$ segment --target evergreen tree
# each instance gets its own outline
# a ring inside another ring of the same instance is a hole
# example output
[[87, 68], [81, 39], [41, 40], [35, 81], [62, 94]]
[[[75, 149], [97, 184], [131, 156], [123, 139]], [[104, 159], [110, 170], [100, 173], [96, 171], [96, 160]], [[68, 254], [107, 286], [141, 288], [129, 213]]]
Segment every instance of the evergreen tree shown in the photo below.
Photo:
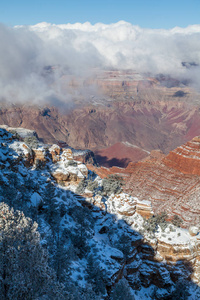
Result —
[[178, 215], [174, 215], [171, 221], [174, 226], [180, 227], [183, 221]]
[[43, 198], [44, 205], [45, 211], [45, 216], [46, 220], [49, 224], [52, 230], [53, 236], [55, 237], [56, 232], [60, 231], [59, 230], [60, 217], [60, 213], [58, 204], [56, 200], [55, 193], [55, 187], [52, 183], [48, 183], [48, 184], [45, 189], [45, 192]]
[[104, 196], [111, 195], [113, 192], [113, 194], [117, 194], [121, 192], [122, 190], [123, 182], [123, 178], [117, 175], [109, 175], [108, 177], [103, 179], [102, 182], [101, 194]]
[[130, 254], [131, 249], [132, 249], [130, 236], [127, 234], [123, 233], [120, 237], [116, 244], [114, 246], [119, 249], [119, 250], [123, 252], [124, 256], [125, 261], [127, 259], [129, 254]]
[[105, 284], [103, 280], [103, 274], [101, 270], [99, 268], [98, 261], [95, 261], [91, 253], [88, 258], [87, 272], [88, 274], [87, 278], [89, 282], [90, 282], [93, 287], [94, 292], [97, 294], [103, 295], [106, 293]]
[[130, 288], [126, 280], [127, 279], [121, 279], [115, 286], [112, 291], [110, 296], [110, 300], [133, 300], [135, 299], [134, 296], [131, 295]]
[[65, 238], [63, 234], [61, 237], [61, 239], [58, 233], [56, 240], [56, 248], [53, 257], [53, 267], [56, 273], [57, 279], [60, 282], [64, 282], [66, 276], [68, 272], [68, 266], [69, 262], [68, 255], [68, 250], [65, 244]]
[[64, 299], [62, 289], [55, 279], [55, 275], [52, 269], [48, 265], [48, 256], [46, 251], [40, 246], [40, 237], [37, 231], [37, 224], [30, 219], [25, 217], [23, 213], [9, 208], [8, 204], [2, 203], [0, 205], [0, 299], [4, 300], [25, 299], [30, 300], [45, 296], [49, 299]]
[[76, 223], [77, 230], [71, 234], [71, 240], [73, 244], [77, 251], [77, 255], [81, 258], [83, 258], [86, 254], [87, 253], [89, 248], [88, 244], [88, 240], [91, 236], [93, 233], [92, 229], [94, 225], [94, 222], [91, 216], [89, 209], [85, 207], [77, 207], [74, 209], [75, 208], [71, 208], [67, 211], [72, 217]]
[[181, 280], [177, 281], [177, 282], [175, 286], [175, 290], [170, 297], [171, 300], [187, 300], [190, 295], [188, 286], [188, 282], [185, 280]]

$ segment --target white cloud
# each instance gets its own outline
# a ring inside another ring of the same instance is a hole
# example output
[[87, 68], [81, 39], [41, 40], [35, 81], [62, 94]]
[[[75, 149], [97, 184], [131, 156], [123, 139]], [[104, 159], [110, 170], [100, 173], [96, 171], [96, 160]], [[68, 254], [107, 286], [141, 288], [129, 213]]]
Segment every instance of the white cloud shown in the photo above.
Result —
[[[200, 25], [192, 25], [185, 28], [176, 27], [170, 30], [159, 29], [144, 29], [125, 22], [121, 21], [117, 23], [108, 25], [99, 23], [94, 25], [87, 23], [66, 24], [58, 25], [43, 23], [37, 24], [33, 26], [17, 26], [11, 29], [0, 24], [0, 38], [1, 42], [0, 47], [0, 97], [12, 102], [19, 101], [38, 102], [56, 99], [62, 102], [71, 101], [72, 97], [63, 86], [62, 82], [60, 79], [63, 74], [69, 74], [77, 76], [86, 76], [95, 68], [105, 68], [132, 69], [139, 72], [163, 73], [178, 77], [192, 79], [197, 86], [200, 76], [199, 66], [191, 69], [182, 66], [182, 62], [195, 63], [200, 65]], [[48, 66], [52, 66], [56, 67], [56, 71], [52, 72], [46, 68]]]

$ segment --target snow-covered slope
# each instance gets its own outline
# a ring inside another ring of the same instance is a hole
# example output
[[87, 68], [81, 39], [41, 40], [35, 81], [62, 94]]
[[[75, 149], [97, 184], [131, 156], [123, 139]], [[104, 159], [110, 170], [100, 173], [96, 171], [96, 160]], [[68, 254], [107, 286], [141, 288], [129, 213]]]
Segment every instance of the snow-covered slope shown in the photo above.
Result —
[[[40, 145], [37, 149], [32, 149], [22, 141], [18, 140], [10, 133], [4, 129], [0, 129], [0, 196], [1, 202], [5, 202], [10, 206], [23, 211], [25, 215], [37, 222], [41, 240], [41, 244], [49, 253], [49, 264], [55, 271], [58, 281], [64, 284], [68, 299], [113, 299], [119, 283], [127, 290], [131, 298], [126, 299], [183, 299], [178, 296], [183, 290], [191, 292], [188, 299], [199, 299], [200, 295], [198, 286], [199, 282], [200, 241], [198, 231], [194, 227], [190, 232], [167, 223], [159, 223], [152, 227], [152, 214], [151, 203], [145, 198], [143, 202], [119, 190], [116, 194], [107, 192], [103, 189], [105, 182], [86, 168], [84, 164], [74, 160], [73, 153], [68, 149], [61, 149], [56, 145], [49, 147]], [[144, 216], [150, 218], [147, 221]]]

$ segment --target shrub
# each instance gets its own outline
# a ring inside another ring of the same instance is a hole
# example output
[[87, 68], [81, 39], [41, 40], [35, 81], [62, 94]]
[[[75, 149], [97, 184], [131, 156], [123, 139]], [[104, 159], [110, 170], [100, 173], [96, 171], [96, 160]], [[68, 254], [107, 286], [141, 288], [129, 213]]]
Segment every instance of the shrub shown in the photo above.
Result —
[[130, 288], [128, 282], [127, 283], [126, 279], [122, 279], [118, 281], [118, 282], [114, 287], [111, 292], [110, 299], [113, 300], [125, 300], [123, 299], [130, 300], [134, 300], [135, 298], [131, 294]]
[[117, 194], [121, 192], [122, 191], [123, 179], [123, 178], [117, 175], [109, 175], [108, 177], [103, 179], [102, 184], [101, 194], [104, 196], [108, 195], [108, 196], [112, 194]]
[[10, 130], [10, 132], [13, 136], [15, 139], [20, 140], [20, 136], [17, 132], [16, 130]]
[[176, 283], [174, 292], [172, 294], [170, 299], [173, 300], [187, 300], [190, 295], [188, 286], [188, 282], [184, 281], [177, 281], [177, 283]]
[[174, 226], [179, 227], [180, 227], [180, 226], [183, 221], [179, 216], [175, 215], [174, 215], [172, 220], [171, 221]]
[[80, 194], [84, 193], [84, 192], [86, 188], [91, 191], [94, 192], [96, 189], [97, 191], [98, 186], [98, 182], [97, 181], [87, 180], [83, 179], [79, 184], [76, 190], [76, 193]]
[[30, 136], [32, 137], [28, 137], [24, 138], [24, 142], [29, 146], [29, 148], [33, 149], [31, 148], [37, 148], [38, 147], [38, 143], [39, 143], [37, 138], [35, 137], [37, 136]]
[[88, 180], [87, 183], [87, 189], [93, 192], [98, 188], [98, 182], [96, 181]]
[[155, 233], [158, 228], [158, 224], [160, 226], [162, 231], [164, 231], [166, 228], [168, 224], [166, 220], [167, 219], [167, 215], [166, 212], [161, 212], [163, 213], [152, 216], [147, 220], [145, 221], [144, 225], [144, 229], [148, 232]]
[[76, 193], [79, 194], [83, 194], [85, 190], [85, 189], [87, 186], [87, 181], [84, 179], [80, 181], [76, 189]]
[[69, 160], [67, 163], [67, 166], [77, 166], [77, 162], [73, 160]]

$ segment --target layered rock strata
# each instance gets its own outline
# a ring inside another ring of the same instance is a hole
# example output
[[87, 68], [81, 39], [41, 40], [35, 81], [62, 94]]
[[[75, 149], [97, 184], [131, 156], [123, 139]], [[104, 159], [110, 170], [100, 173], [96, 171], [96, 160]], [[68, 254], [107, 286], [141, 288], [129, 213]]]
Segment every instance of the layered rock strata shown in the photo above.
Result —
[[188, 227], [192, 224], [199, 224], [200, 208], [199, 209], [200, 186], [200, 171], [199, 173], [200, 165], [200, 140], [198, 136], [191, 141], [169, 153], [165, 158], [164, 156], [159, 154], [156, 158], [155, 153], [145, 160], [135, 164], [130, 164], [125, 172], [129, 172], [130, 176], [128, 179], [125, 177], [127, 181], [125, 189], [135, 195], [140, 199], [148, 199], [152, 202], [153, 210], [156, 212], [166, 211], [170, 216], [177, 215], [181, 217], [184, 225]]
[[[123, 219], [135, 230], [142, 231], [144, 237], [143, 242], [139, 241], [135, 244], [133, 243], [137, 248], [140, 254], [135, 252], [126, 265], [127, 275], [128, 280], [130, 281], [132, 285], [136, 284], [134, 280], [136, 273], [143, 282], [144, 285], [148, 286], [154, 281], [153, 276], [155, 276], [155, 280], [159, 281], [158, 278], [163, 276], [163, 287], [168, 284], [173, 276], [169, 274], [175, 272], [175, 268], [180, 271], [181, 263], [179, 266], [179, 262], [185, 262], [185, 272], [183, 263], [183, 273], [186, 272], [185, 277], [189, 278], [191, 274], [188, 270], [192, 270], [192, 280], [199, 285], [200, 281], [199, 271], [200, 267], [200, 239], [199, 230], [196, 228], [190, 229], [190, 231], [181, 228], [177, 228], [172, 225], [167, 226], [166, 230], [162, 230], [158, 225], [158, 228], [154, 234], [146, 232], [144, 228], [143, 229], [144, 222], [140, 215], [147, 216], [139, 213], [140, 206], [145, 205], [135, 197], [130, 197], [129, 195], [123, 194], [115, 195], [109, 197], [106, 203], [107, 211], [114, 214]], [[145, 263], [150, 267], [148, 268], [144, 267], [144, 262], [141, 258], [146, 259]], [[158, 269], [158, 262], [160, 266], [163, 262], [163, 269]], [[169, 281], [164, 279], [165, 276], [169, 276]], [[149, 206], [149, 212], [150, 210], [150, 204], [149, 202], [145, 204]], [[141, 274], [145, 275], [144, 279]], [[167, 271], [166, 267], [165, 263], [167, 263]], [[187, 271], [188, 265], [190, 267]], [[144, 270], [144, 274], [143, 274], [142, 270]]]
[[163, 161], [165, 165], [171, 168], [176, 169], [183, 173], [188, 174], [200, 175], [200, 136], [196, 137], [195, 136], [192, 140], [181, 146], [170, 152]]

